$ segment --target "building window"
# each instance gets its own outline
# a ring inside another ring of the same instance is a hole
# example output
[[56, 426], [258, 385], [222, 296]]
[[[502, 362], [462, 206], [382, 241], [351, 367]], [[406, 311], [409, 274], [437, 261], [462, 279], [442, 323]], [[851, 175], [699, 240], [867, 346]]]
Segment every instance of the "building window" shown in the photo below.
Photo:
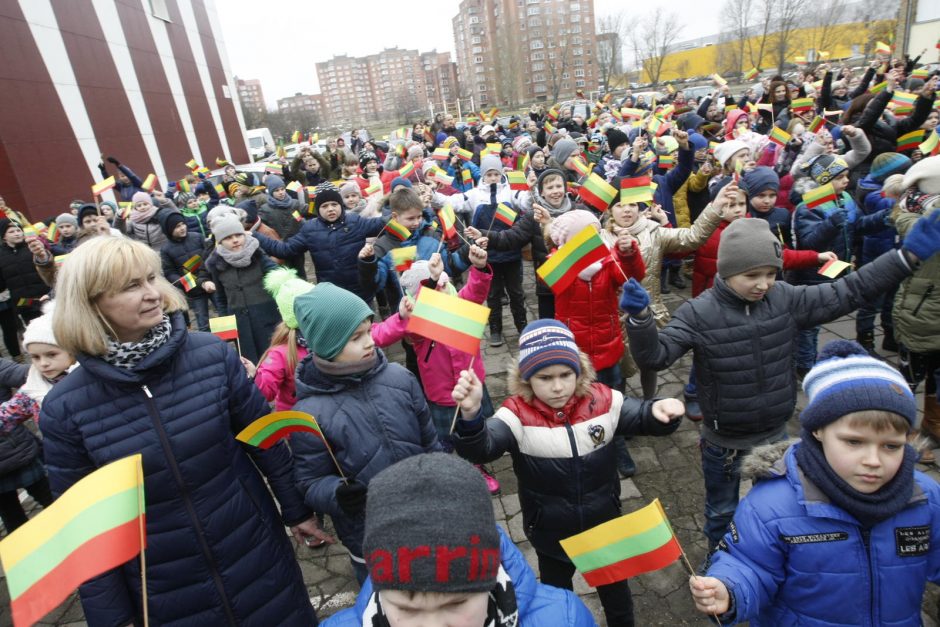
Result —
[[475, 36], [471, 38], [471, 43], [473, 44], [477, 44], [481, 43], [481, 38], [477, 36]]
[[541, 52], [537, 52], [532, 54], [530, 58], [532, 62], [533, 61], [539, 61], [544, 59], [544, 53]]
[[530, 42], [530, 49], [535, 50], [544, 48], [542, 40], [534, 40]]
[[527, 14], [528, 16], [539, 15], [540, 13], [540, 8], [536, 6], [534, 7], [529, 7], [527, 10]]
[[584, 77], [585, 73], [583, 69], [576, 69], [574, 73], [575, 78], [576, 77]]
[[577, 87], [584, 87], [585, 85], [585, 81], [583, 80], [576, 80], [575, 85]]
[[581, 9], [580, 3], [576, 2], [570, 4], [570, 11], [575, 12], [580, 11]]
[[475, 57], [474, 58], [474, 63], [477, 64], [483, 63], [483, 57], [481, 56], [477, 56]]
[[486, 84], [479, 84], [478, 87], [478, 91], [480, 92], [484, 92], [488, 89], [487, 88]]

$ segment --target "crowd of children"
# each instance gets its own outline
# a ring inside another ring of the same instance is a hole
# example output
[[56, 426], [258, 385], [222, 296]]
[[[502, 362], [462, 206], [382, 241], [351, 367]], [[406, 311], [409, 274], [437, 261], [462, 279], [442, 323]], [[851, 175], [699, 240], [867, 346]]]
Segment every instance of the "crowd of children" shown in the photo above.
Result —
[[[592, 624], [586, 610], [570, 591], [575, 568], [558, 541], [620, 516], [620, 478], [637, 472], [625, 441], [632, 435], [668, 436], [685, 416], [699, 422], [708, 554], [689, 584], [697, 608], [727, 624], [917, 624], [925, 581], [938, 581], [940, 488], [914, 467], [933, 458], [906, 443], [914, 431], [940, 441], [940, 259], [940, 150], [936, 146], [938, 73], [878, 60], [849, 94], [853, 72], [822, 64], [795, 83], [770, 76], [736, 99], [725, 84], [698, 102], [673, 89], [665, 102], [599, 99], [586, 119], [559, 105], [479, 125], [444, 115], [380, 142], [361, 138], [277, 161], [259, 178], [226, 163], [219, 184], [196, 171], [165, 191], [144, 191], [140, 177], [112, 156], [101, 160], [116, 167], [115, 204], [77, 202], [41, 230], [0, 201], [0, 325], [11, 360], [0, 362], [0, 515], [7, 533], [26, 522], [18, 489], [45, 507], [54, 499], [41, 457], [44, 422], [44, 395], [80, 365], [57, 343], [44, 302], [55, 304], [60, 268], [90, 240], [128, 237], [159, 253], [163, 277], [186, 299], [192, 331], [209, 331], [211, 316], [235, 316], [241, 362], [260, 393], [277, 410], [295, 409], [316, 416], [323, 435], [291, 434], [292, 479], [307, 509], [329, 517], [363, 592], [355, 608], [332, 619], [335, 624], [397, 624], [402, 613], [485, 615], [487, 625], [511, 625], [528, 616], [538, 624]], [[488, 345], [519, 344], [506, 399], [491, 398], [482, 350], [468, 353], [415, 333], [408, 326], [421, 290], [434, 290], [489, 307]], [[486, 495], [501, 486], [485, 466], [508, 452], [516, 475], [525, 534], [535, 551], [540, 585], [504, 533], [497, 531]], [[539, 279], [528, 303], [522, 284], [529, 258], [536, 270], [586, 228], [596, 231], [610, 251], [556, 293]], [[626, 580], [596, 588], [608, 626], [640, 624]], [[694, 364], [683, 400], [657, 397], [658, 374], [690, 351]], [[817, 349], [819, 326], [857, 310], [857, 338]], [[454, 547], [453, 561], [479, 549], [484, 558], [464, 572], [422, 562], [436, 541]], [[799, 415], [801, 441], [786, 438], [801, 383], [810, 403]], [[684, 287], [690, 269], [691, 297], [670, 313], [661, 295]], [[583, 191], [598, 178], [618, 192], [604, 204]], [[873, 331], [879, 314], [885, 340], [880, 350], [900, 354], [897, 368], [876, 351]], [[619, 194], [642, 180], [652, 193], [644, 202]], [[926, 380], [924, 415], [919, 425], [913, 391]], [[393, 363], [382, 349], [401, 343], [405, 364]], [[741, 477], [754, 478], [755, 488], [739, 503]], [[628, 378], [639, 374], [639, 399], [626, 395]], [[503, 304], [508, 304], [515, 332], [503, 328]], [[840, 274], [820, 271], [840, 261], [852, 264]], [[913, 131], [921, 142], [898, 142]]]

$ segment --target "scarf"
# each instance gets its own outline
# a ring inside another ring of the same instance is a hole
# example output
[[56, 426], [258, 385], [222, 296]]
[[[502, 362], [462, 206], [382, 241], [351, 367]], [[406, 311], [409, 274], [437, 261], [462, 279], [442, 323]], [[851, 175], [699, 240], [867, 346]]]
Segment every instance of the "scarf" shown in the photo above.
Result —
[[[486, 618], [483, 627], [516, 627], [519, 623], [519, 612], [513, 584], [505, 569], [500, 565], [495, 586], [489, 593]], [[364, 609], [362, 621], [362, 627], [389, 627], [389, 623], [380, 602], [378, 591], [373, 591]]]
[[867, 529], [893, 516], [903, 509], [910, 500], [913, 493], [914, 477], [914, 467], [918, 455], [910, 445], [905, 445], [903, 462], [894, 478], [875, 492], [870, 494], [861, 493], [853, 488], [833, 470], [826, 460], [821, 444], [812, 434], [804, 430], [801, 435], [802, 439], [795, 452], [797, 463], [808, 479], [814, 483], [834, 504], [854, 517]]
[[149, 330], [142, 340], [135, 342], [120, 343], [112, 338], [108, 338], [107, 353], [101, 358], [106, 362], [118, 368], [132, 369], [141, 361], [155, 350], [168, 341], [172, 328], [169, 316], [164, 314], [161, 322]]
[[289, 209], [293, 205], [293, 199], [288, 195], [282, 200], [278, 200], [271, 194], [267, 194], [267, 204], [272, 207], [278, 209], [285, 210]]
[[344, 362], [342, 363], [326, 360], [313, 353], [313, 362], [322, 373], [332, 377], [342, 377], [366, 374], [379, 360], [378, 350], [372, 357], [356, 362]]
[[222, 259], [232, 266], [238, 268], [244, 268], [249, 266], [252, 260], [252, 256], [259, 247], [259, 242], [256, 238], [246, 234], [245, 243], [242, 249], [238, 251], [230, 251], [220, 244], [215, 249]]
[[934, 194], [927, 194], [918, 190], [916, 187], [911, 187], [903, 194], [902, 199], [906, 211], [910, 213], [916, 213], [921, 214], [926, 206], [938, 197]]
[[573, 207], [570, 199], [566, 193], [560, 206], [561, 207], [555, 208], [549, 203], [534, 189], [532, 193], [533, 199], [533, 203], [539, 204], [548, 211], [553, 218], [557, 217], [568, 211]]
[[142, 224], [151, 220], [157, 212], [157, 208], [154, 204], [149, 204], [147, 209], [139, 210], [135, 208], [131, 213], [129, 218], [131, 222], [138, 224]]
[[639, 216], [634, 224], [626, 228], [628, 232], [635, 237], [647, 229], [647, 224], [649, 219], [642, 215]]

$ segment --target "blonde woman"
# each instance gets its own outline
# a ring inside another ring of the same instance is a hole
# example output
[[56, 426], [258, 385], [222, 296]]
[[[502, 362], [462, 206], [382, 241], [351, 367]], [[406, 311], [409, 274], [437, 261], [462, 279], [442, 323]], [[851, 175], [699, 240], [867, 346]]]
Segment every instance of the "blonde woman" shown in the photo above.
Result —
[[[53, 329], [62, 349], [77, 356], [80, 365], [47, 394], [41, 413], [50, 484], [56, 496], [99, 467], [129, 455], [142, 453], [146, 497], [147, 567], [150, 620], [157, 624], [314, 625], [317, 621], [283, 526], [290, 526], [295, 538], [323, 535], [293, 485], [290, 451], [284, 443], [264, 451], [238, 443], [233, 435], [269, 410], [263, 397], [249, 379], [236, 353], [213, 335], [188, 332], [183, 319], [184, 297], [161, 276], [159, 256], [145, 245], [122, 237], [92, 239], [72, 252], [60, 269]], [[135, 559], [92, 580], [79, 589], [88, 624], [126, 625], [142, 623], [140, 562]], [[281, 514], [264, 481], [278, 497]]]

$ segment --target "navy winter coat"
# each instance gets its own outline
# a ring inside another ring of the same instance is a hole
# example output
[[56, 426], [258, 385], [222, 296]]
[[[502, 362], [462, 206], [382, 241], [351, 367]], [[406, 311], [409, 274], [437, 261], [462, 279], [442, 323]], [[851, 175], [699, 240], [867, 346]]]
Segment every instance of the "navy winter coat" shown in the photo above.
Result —
[[[132, 369], [117, 368], [96, 357], [80, 354], [78, 367], [47, 394], [41, 412], [46, 462], [53, 494], [60, 495], [81, 478], [110, 462], [141, 452], [145, 484], [149, 615], [153, 625], [316, 625], [316, 620], [285, 526], [300, 523], [311, 516], [291, 480], [291, 452], [284, 442], [264, 451], [237, 442], [234, 436], [252, 421], [270, 412], [265, 398], [247, 377], [235, 351], [210, 334], [187, 332], [181, 313], [171, 314], [173, 328], [168, 340]], [[142, 624], [139, 560], [132, 560], [80, 586], [86, 620], [92, 625]], [[280, 515], [264, 480], [276, 494], [281, 507]]]
[[[862, 199], [860, 205], [865, 215], [871, 215], [884, 211], [889, 215], [895, 204], [895, 200], [882, 195], [882, 184], [877, 182], [869, 176], [859, 181], [856, 192], [858, 198]], [[873, 234], [864, 236], [861, 248], [861, 264], [868, 263], [881, 254], [896, 247], [898, 235], [896, 229], [888, 224], [885, 228]]]
[[[344, 474], [349, 478], [366, 484], [380, 471], [403, 459], [417, 454], [441, 450], [422, 389], [414, 375], [398, 364], [388, 362], [383, 352], [376, 347], [376, 364], [364, 374], [340, 377], [327, 376], [314, 364], [312, 352], [298, 365], [296, 386], [297, 402], [294, 409], [314, 415]], [[307, 433], [296, 433], [291, 435], [291, 446], [295, 456], [294, 474], [297, 486], [309, 507], [332, 517], [339, 538], [353, 555], [361, 556], [365, 513], [352, 517], [346, 515], [336, 502], [335, 491], [342, 482], [333, 461], [320, 438]]]
[[161, 248], [160, 253], [163, 274], [166, 279], [180, 289], [185, 290], [178, 281], [187, 270], [182, 264], [198, 254], [204, 260], [193, 274], [197, 281], [197, 286], [185, 294], [189, 297], [195, 297], [207, 295], [201, 285], [210, 279], [205, 261], [208, 256], [206, 251], [207, 247], [204, 238], [197, 232], [189, 231], [183, 240], [178, 240], [172, 237], [168, 238], [167, 243]]
[[358, 264], [358, 254], [364, 245], [366, 238], [377, 236], [385, 226], [385, 221], [380, 218], [365, 219], [356, 214], [344, 210], [337, 222], [329, 223], [319, 217], [306, 221], [297, 234], [284, 241], [277, 241], [255, 232], [255, 236], [266, 253], [282, 259], [290, 259], [309, 250], [314, 263], [318, 282], [330, 282], [356, 294], [368, 302], [372, 299], [373, 293], [360, 287]]

